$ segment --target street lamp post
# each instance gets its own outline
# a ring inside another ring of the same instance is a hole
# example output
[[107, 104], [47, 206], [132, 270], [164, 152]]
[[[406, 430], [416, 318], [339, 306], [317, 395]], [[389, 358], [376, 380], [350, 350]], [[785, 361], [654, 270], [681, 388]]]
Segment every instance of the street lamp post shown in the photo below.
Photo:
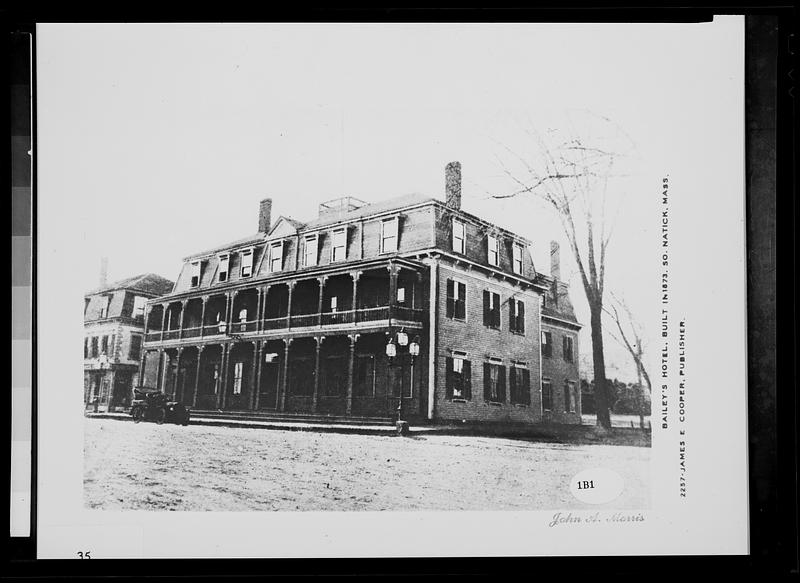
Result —
[[[389, 367], [395, 366], [395, 360], [398, 356], [398, 349], [407, 349], [411, 359], [411, 377], [410, 381], [413, 395], [413, 376], [415, 359], [419, 354], [419, 336], [417, 336], [409, 344], [409, 337], [403, 328], [395, 335], [389, 334], [389, 339], [386, 346], [386, 354], [389, 360]], [[408, 432], [408, 422], [403, 419], [403, 369], [401, 360], [400, 365], [401, 379], [398, 400], [396, 426], [400, 435], [406, 435]]]

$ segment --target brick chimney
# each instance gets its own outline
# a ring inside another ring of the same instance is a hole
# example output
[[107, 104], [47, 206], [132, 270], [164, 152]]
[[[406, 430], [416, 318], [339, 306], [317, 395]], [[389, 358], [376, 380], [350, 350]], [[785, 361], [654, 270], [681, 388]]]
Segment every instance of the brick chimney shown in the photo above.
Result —
[[550, 247], [550, 274], [552, 278], [556, 280], [560, 280], [560, 247], [558, 241], [552, 240]]
[[271, 224], [271, 216], [272, 198], [265, 198], [260, 203], [259, 209], [258, 232], [261, 233], [265, 233], [269, 232]]
[[447, 164], [445, 169], [446, 189], [446, 207], [458, 210], [461, 208], [461, 165], [459, 161], [454, 161]]
[[108, 281], [108, 257], [104, 256], [100, 258], [100, 262], [99, 287], [103, 287], [107, 286]]

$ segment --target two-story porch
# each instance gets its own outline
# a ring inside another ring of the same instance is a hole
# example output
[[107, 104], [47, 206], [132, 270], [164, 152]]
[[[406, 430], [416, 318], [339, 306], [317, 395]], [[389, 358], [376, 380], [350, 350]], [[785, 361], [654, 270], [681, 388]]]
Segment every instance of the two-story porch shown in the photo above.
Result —
[[[396, 411], [401, 393], [405, 415], [422, 416], [426, 406], [427, 350], [423, 328], [427, 325], [426, 266], [413, 260], [395, 259], [283, 274], [229, 289], [206, 289], [199, 293], [166, 299], [150, 305], [146, 320], [144, 356], [140, 370], [140, 383], [158, 388], [196, 409], [263, 410], [361, 416], [390, 416]], [[421, 350], [413, 363], [408, 351], [401, 348], [392, 360], [386, 356], [386, 343], [401, 330], [414, 340], [419, 335]]]

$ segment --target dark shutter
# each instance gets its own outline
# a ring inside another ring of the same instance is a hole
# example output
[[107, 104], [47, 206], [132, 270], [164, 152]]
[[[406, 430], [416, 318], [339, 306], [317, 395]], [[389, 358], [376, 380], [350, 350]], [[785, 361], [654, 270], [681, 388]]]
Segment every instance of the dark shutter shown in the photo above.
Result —
[[568, 338], [569, 337], [566, 336], [562, 337], [562, 346], [563, 356], [564, 360], [569, 360], [568, 353]]
[[511, 299], [508, 304], [509, 314], [509, 330], [513, 332], [516, 328], [515, 327], [514, 302], [517, 300]]
[[500, 298], [499, 294], [495, 293], [494, 296], [493, 325], [499, 328], [500, 326]]
[[450, 279], [447, 280], [446, 289], [447, 302], [446, 309], [446, 317], [450, 318], [454, 318], [454, 281]]
[[446, 357], [446, 373], [445, 377], [446, 381], [446, 391], [445, 395], [446, 399], [453, 399], [453, 357]]
[[526, 368], [522, 370], [522, 402], [529, 405], [531, 403], [530, 392], [530, 370]]
[[564, 411], [568, 413], [569, 411], [569, 385], [565, 382], [563, 391], [564, 403]]
[[524, 302], [520, 300], [518, 303], [518, 316], [517, 331], [523, 333], [524, 333], [525, 329], [525, 306]]
[[498, 380], [498, 399], [501, 403], [506, 401], [506, 384], [505, 380], [506, 374], [505, 375], [506, 368], [502, 365], [497, 365], [499, 369]]
[[460, 319], [465, 319], [466, 292], [466, 286], [462, 283], [458, 283], [459, 298], [456, 304], [457, 309], [456, 312], [456, 317]]
[[492, 320], [490, 310], [490, 292], [484, 289], [483, 296], [483, 322], [484, 326], [489, 326], [492, 324]]
[[512, 403], [521, 403], [519, 395], [519, 388], [517, 385], [516, 370], [514, 366], [512, 365], [509, 370], [509, 385], [510, 399]]
[[471, 398], [471, 363], [467, 360], [463, 360], [462, 377], [462, 393], [465, 399], [470, 400]]
[[484, 400], [488, 402], [491, 400], [491, 382], [490, 363], [486, 362], [483, 364], [484, 374]]

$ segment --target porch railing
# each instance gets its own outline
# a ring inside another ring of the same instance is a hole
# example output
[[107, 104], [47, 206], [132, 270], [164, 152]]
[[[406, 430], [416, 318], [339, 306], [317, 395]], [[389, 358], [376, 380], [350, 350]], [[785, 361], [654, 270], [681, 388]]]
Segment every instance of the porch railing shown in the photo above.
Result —
[[[306, 314], [268, 318], [261, 321], [261, 330], [272, 330], [303, 327], [326, 326], [386, 320], [390, 318], [413, 321], [421, 321], [424, 315], [424, 310], [405, 306], [379, 306], [351, 310]], [[170, 330], [160, 331], [151, 331], [146, 334], [146, 342], [152, 342], [182, 338], [195, 338], [201, 336], [220, 336], [219, 323], [208, 325], [184, 328], [181, 335], [181, 330]], [[229, 327], [229, 331], [236, 334], [259, 331], [259, 322], [255, 320], [240, 322], [233, 322]]]

